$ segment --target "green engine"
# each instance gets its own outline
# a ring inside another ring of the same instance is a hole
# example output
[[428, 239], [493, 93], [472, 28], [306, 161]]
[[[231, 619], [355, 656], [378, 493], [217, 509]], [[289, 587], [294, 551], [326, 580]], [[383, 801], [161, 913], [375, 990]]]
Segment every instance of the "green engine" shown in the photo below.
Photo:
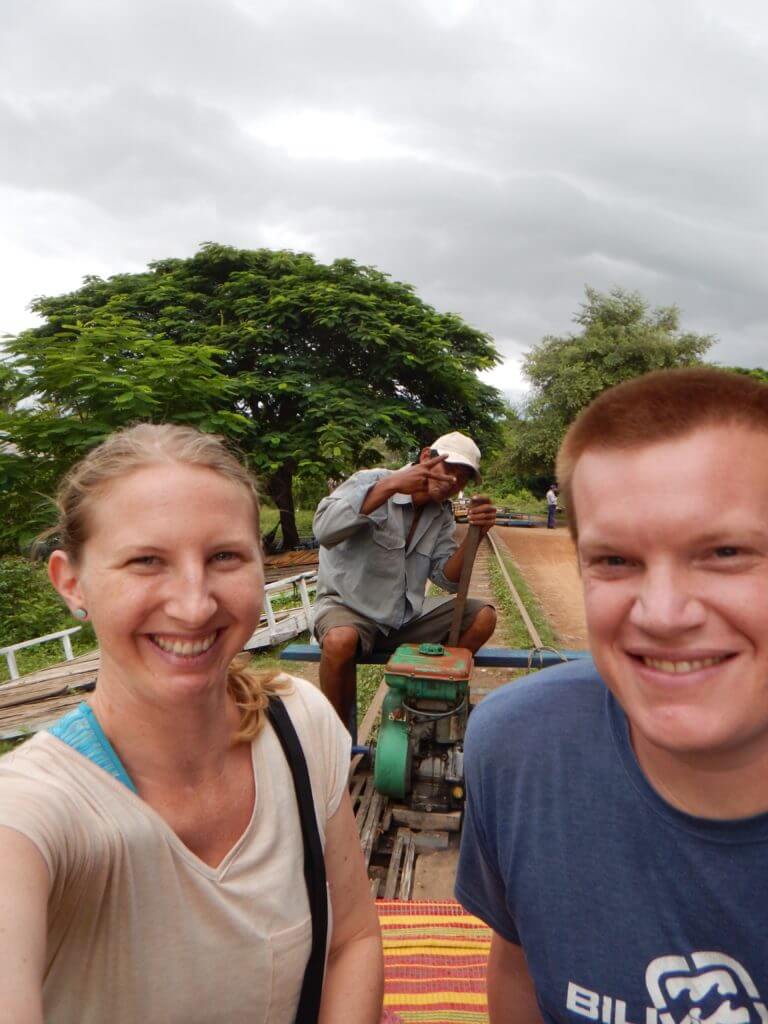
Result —
[[445, 647], [439, 644], [400, 645], [386, 666], [385, 679], [389, 688], [384, 700], [374, 766], [374, 780], [377, 790], [393, 798], [406, 799], [413, 810], [446, 811], [461, 805], [464, 794], [463, 765], [463, 744], [469, 707], [469, 681], [473, 663], [471, 651], [461, 648]]

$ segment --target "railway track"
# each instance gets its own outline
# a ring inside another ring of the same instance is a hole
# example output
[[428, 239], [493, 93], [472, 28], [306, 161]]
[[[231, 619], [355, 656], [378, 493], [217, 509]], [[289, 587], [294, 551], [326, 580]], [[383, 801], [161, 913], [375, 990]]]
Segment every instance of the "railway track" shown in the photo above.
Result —
[[[424, 813], [413, 811], [375, 791], [369, 758], [359, 754], [352, 759], [350, 771], [350, 791], [373, 896], [389, 899], [436, 899], [451, 898], [461, 829], [461, 811]], [[529, 635], [531, 652], [553, 650], [543, 646], [540, 636], [508, 572], [492, 530], [487, 536], [488, 546]], [[388, 688], [383, 679], [358, 730], [358, 744], [363, 747], [369, 742]]]

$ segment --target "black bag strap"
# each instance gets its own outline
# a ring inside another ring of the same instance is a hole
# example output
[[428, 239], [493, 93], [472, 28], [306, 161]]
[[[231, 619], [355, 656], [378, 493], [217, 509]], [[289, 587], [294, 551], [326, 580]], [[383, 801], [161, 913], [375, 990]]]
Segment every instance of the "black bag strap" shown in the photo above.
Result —
[[319, 1013], [325, 965], [328, 919], [326, 879], [324, 857], [318, 829], [308, 769], [301, 745], [294, 726], [281, 698], [272, 693], [267, 710], [267, 715], [282, 747], [292, 775], [298, 807], [304, 846], [304, 874], [309, 900], [312, 925], [312, 942], [310, 955], [305, 971], [296, 1017], [296, 1024], [316, 1024]]

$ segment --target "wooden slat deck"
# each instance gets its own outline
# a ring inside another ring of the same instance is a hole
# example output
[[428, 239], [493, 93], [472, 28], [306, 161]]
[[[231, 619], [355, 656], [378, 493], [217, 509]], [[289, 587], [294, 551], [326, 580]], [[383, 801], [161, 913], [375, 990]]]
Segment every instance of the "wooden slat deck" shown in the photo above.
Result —
[[47, 727], [84, 699], [84, 695], [95, 686], [100, 654], [96, 651], [25, 676], [16, 681], [0, 686], [0, 739], [14, 739]]
[[316, 568], [319, 563], [319, 549], [310, 549], [265, 557], [264, 562], [265, 582], [269, 583], [294, 574], [298, 571]]

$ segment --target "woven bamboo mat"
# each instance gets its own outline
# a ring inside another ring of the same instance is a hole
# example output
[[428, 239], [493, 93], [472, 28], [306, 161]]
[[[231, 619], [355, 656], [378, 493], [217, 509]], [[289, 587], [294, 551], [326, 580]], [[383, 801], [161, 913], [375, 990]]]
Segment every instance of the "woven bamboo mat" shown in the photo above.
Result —
[[377, 907], [383, 935], [385, 966], [385, 1020], [389, 1024], [488, 1024], [485, 975], [491, 932], [488, 927], [454, 901], [424, 902], [379, 901]]

